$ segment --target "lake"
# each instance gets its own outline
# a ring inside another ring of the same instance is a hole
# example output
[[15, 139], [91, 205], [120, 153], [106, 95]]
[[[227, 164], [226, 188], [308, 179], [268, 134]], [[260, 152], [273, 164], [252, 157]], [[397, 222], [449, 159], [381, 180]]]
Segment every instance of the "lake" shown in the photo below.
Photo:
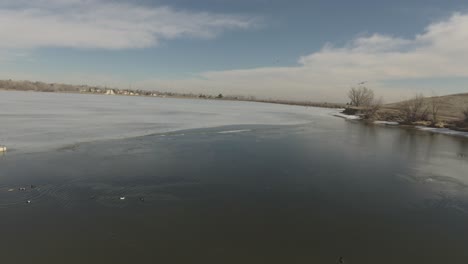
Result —
[[465, 263], [468, 258], [468, 140], [416, 130], [367, 125], [330, 116], [335, 110], [255, 103], [176, 99], [37, 93], [0, 92], [0, 143], [13, 149], [0, 157], [0, 257], [4, 263], [337, 263], [340, 256], [348, 263]]

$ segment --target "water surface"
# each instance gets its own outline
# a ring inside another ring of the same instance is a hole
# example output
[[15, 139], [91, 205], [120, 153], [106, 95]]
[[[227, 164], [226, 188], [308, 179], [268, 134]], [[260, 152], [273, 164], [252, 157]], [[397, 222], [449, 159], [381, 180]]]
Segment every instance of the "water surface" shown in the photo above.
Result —
[[466, 139], [412, 130], [365, 125], [319, 114], [307, 123], [291, 125], [236, 125], [169, 132], [139, 137], [74, 144], [32, 153], [10, 152], [0, 157], [0, 255], [3, 263], [310, 263], [336, 263], [341, 256], [349, 263], [465, 263], [468, 258], [468, 199], [467, 195], [468, 143]]

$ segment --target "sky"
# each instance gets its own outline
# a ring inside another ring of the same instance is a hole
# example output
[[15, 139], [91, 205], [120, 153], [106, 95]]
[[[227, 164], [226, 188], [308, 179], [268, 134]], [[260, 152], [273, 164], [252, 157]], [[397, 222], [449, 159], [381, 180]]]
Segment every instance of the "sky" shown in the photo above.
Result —
[[402, 100], [419, 93], [441, 95], [468, 91], [468, 1], [410, 0], [381, 1], [375, 0], [287, 0], [113, 0], [0, 0], [0, 79], [40, 81], [165, 91], [254, 96], [262, 98], [339, 102], [346, 102], [346, 90], [363, 81], [387, 102]]

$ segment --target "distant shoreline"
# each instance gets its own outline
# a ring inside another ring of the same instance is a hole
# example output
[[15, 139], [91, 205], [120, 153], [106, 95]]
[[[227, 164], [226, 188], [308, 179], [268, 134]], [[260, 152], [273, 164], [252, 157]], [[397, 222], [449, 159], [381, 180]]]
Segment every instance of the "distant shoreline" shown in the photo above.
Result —
[[62, 93], [85, 94], [105, 95], [114, 96], [118, 95], [123, 96], [137, 96], [148, 97], [171, 98], [183, 98], [194, 99], [217, 100], [240, 101], [266, 103], [312, 107], [331, 108], [335, 109], [344, 108], [345, 104], [336, 103], [320, 102], [271, 99], [261, 99], [251, 96], [239, 96], [218, 94], [217, 96], [204, 94], [182, 93], [166, 92], [142, 90], [109, 88], [105, 87], [82, 85], [74, 85], [50, 83], [25, 81], [0, 80], [0, 90], [9, 91], [20, 91], [41, 92]]

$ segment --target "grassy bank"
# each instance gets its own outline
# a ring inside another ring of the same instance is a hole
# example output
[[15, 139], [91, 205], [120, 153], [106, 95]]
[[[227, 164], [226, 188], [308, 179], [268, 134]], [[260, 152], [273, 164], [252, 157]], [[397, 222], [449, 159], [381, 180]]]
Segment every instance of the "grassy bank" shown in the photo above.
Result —
[[[465, 132], [468, 132], [468, 118], [466, 114], [468, 107], [468, 93], [434, 97], [416, 97], [412, 99], [400, 102], [382, 105], [372, 118], [361, 118], [366, 121], [375, 121], [396, 122], [401, 125], [434, 128], [442, 128]], [[365, 107], [349, 107], [342, 113], [349, 115], [363, 116], [363, 112], [365, 111]]]

